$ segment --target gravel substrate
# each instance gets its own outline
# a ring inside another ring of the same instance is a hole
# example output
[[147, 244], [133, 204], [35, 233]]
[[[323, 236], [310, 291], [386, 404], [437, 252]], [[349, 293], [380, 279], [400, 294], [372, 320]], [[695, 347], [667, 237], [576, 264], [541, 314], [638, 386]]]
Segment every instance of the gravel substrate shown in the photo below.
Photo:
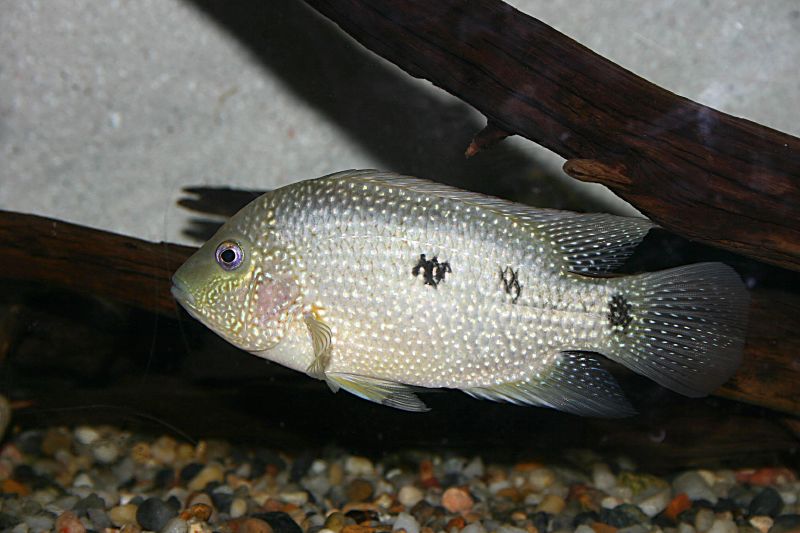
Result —
[[558, 465], [537, 463], [492, 464], [479, 457], [442, 456], [416, 452], [388, 455], [379, 462], [345, 453], [291, 455], [262, 448], [242, 448], [215, 441], [188, 444], [167, 436], [154, 439], [106, 427], [80, 427], [28, 431], [9, 437], [0, 452], [0, 530], [21, 533], [56, 530], [60, 533], [161, 531], [171, 533], [229, 532], [234, 533], [367, 533], [403, 530], [407, 533], [537, 533], [575, 531], [582, 533], [709, 532], [800, 532], [800, 485], [793, 471], [783, 468], [683, 471], [665, 478], [638, 472], [627, 459], [605, 462], [590, 452], [573, 452]]

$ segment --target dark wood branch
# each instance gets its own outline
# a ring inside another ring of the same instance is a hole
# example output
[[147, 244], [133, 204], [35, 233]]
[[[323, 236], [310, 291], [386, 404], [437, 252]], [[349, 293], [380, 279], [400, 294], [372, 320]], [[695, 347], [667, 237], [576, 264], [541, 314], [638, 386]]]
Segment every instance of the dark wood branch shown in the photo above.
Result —
[[165, 243], [152, 243], [141, 240], [47, 218], [4, 211], [0, 211], [0, 256], [2, 260], [1, 278], [32, 281], [69, 289], [85, 294], [107, 298], [144, 309], [165, 313], [175, 313], [176, 304], [170, 293], [170, 279], [172, 274], [195, 250], [189, 247]]
[[616, 65], [536, 19], [518, 11], [499, 0], [438, 0], [434, 2], [399, 0], [305, 0], [365, 46], [417, 77], [427, 79], [480, 110], [497, 129], [531, 139], [567, 159], [566, 172], [581, 180], [605, 184], [665, 228], [686, 237], [800, 271], [800, 139], [715, 110], [669, 92]]
[[[103, 297], [151, 311], [174, 315], [176, 306], [169, 292], [171, 275], [194, 250], [190, 247], [164, 243], [154, 243], [41, 217], [0, 211], [0, 257], [4, 258], [0, 279], [33, 281], [74, 291], [80, 294]], [[800, 414], [800, 395], [798, 391], [800, 368], [796, 363], [796, 354], [800, 352], [800, 295], [785, 292], [757, 289], [752, 291], [750, 318], [744, 361], [738, 373], [715, 394], [794, 414]]]

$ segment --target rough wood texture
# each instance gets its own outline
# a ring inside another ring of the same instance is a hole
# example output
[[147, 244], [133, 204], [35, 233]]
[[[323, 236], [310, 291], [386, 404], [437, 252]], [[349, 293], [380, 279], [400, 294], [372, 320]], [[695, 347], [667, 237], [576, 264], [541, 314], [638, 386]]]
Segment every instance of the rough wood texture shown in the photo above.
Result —
[[164, 243], [154, 243], [37, 216], [0, 211], [0, 256], [2, 260], [1, 278], [33, 281], [74, 290], [82, 294], [104, 297], [152, 311], [174, 313], [176, 305], [169, 291], [171, 275], [194, 250], [188, 247]]
[[566, 158], [565, 171], [578, 179], [605, 184], [665, 228], [692, 239], [800, 271], [800, 139], [696, 103], [669, 92], [616, 65], [536, 19], [518, 11], [499, 0], [439, 0], [435, 2], [399, 0], [305, 0], [365, 46], [417, 77], [427, 79], [478, 109], [487, 117], [490, 127], [469, 146], [470, 155], [507, 134], [517, 134], [534, 141]]
[[[26, 280], [69, 289], [83, 295], [105, 297], [144, 309], [174, 315], [176, 305], [169, 292], [171, 274], [193, 252], [193, 248], [164, 243], [153, 243], [36, 216], [0, 211], [0, 255], [5, 266], [0, 272], [0, 279]], [[798, 391], [800, 371], [796, 356], [800, 351], [800, 296], [794, 293], [758, 289], [752, 291], [750, 320], [744, 363], [733, 379], [717, 391], [717, 395], [800, 415], [800, 395]]]

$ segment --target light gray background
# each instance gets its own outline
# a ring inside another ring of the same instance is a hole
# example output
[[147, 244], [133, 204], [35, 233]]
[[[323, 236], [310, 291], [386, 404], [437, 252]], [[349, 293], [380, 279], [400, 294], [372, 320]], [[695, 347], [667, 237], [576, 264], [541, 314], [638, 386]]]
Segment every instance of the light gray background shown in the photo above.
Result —
[[[466, 162], [462, 154], [472, 135], [484, 125], [480, 116], [456, 99], [406, 74], [360, 47], [299, 1], [139, 0], [0, 0], [0, 208], [35, 213], [150, 239], [190, 242], [182, 233], [190, 214], [174, 205], [182, 187], [190, 185], [227, 185], [261, 190], [347, 168], [372, 167], [411, 173], [541, 205], [624, 212], [629, 209], [599, 186], [578, 185], [560, 174], [561, 160], [526, 141], [514, 140]], [[516, 0], [513, 4], [635, 72], [682, 95], [796, 135], [800, 133], [800, 0]]]

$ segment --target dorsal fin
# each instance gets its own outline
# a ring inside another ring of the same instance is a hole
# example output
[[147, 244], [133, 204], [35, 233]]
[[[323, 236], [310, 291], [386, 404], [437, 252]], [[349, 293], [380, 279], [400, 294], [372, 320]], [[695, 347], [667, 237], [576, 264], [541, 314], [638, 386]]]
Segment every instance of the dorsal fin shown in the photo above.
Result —
[[371, 183], [379, 183], [421, 193], [450, 199], [484, 208], [508, 217], [521, 224], [530, 226], [538, 234], [547, 240], [564, 259], [564, 268], [569, 271], [582, 274], [603, 274], [611, 272], [620, 267], [631, 254], [654, 224], [647, 219], [598, 213], [586, 214], [550, 209], [537, 208], [461, 189], [423, 179], [374, 170], [348, 170], [322, 178], [351, 179]]

